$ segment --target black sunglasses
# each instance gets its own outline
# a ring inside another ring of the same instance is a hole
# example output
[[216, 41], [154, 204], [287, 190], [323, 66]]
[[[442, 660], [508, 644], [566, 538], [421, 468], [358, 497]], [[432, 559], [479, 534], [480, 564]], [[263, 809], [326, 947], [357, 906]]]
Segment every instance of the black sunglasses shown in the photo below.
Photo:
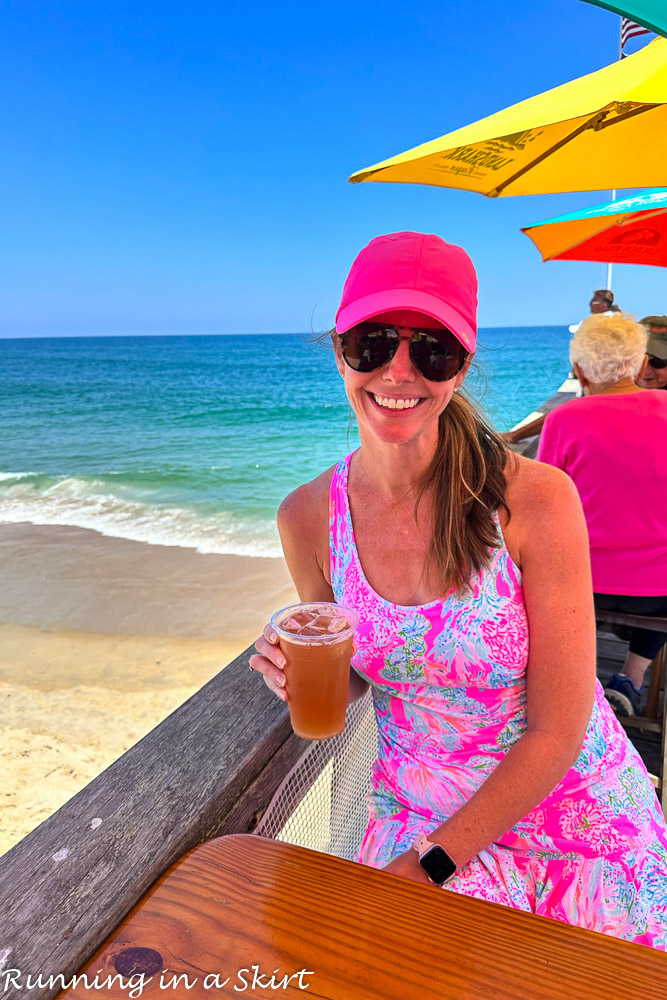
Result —
[[667, 359], [662, 359], [652, 355], [648, 355], [648, 364], [653, 368], [657, 370], [661, 370], [667, 367]]
[[[451, 380], [461, 371], [469, 354], [451, 331], [444, 329], [432, 329], [410, 328], [412, 332], [409, 348], [412, 361], [422, 376], [429, 381], [442, 382]], [[379, 323], [363, 322], [340, 335], [343, 358], [347, 365], [356, 371], [367, 373], [380, 369], [394, 357], [399, 347], [400, 335], [396, 328]]]

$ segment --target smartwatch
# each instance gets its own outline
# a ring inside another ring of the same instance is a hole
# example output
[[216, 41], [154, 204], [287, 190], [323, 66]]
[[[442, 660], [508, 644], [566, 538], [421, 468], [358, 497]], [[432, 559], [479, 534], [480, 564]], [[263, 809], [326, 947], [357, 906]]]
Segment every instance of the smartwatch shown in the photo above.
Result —
[[429, 840], [422, 834], [414, 841], [413, 848], [419, 853], [419, 863], [429, 879], [434, 885], [441, 886], [450, 881], [456, 873], [456, 863], [442, 846]]

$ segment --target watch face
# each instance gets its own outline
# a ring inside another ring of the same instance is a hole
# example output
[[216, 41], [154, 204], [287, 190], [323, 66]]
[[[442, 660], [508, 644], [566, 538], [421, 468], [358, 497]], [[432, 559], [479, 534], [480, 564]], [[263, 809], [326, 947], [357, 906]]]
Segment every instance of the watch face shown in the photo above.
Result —
[[433, 883], [441, 885], [456, 873], [456, 866], [453, 860], [441, 846], [436, 845], [431, 847], [419, 857], [420, 864]]

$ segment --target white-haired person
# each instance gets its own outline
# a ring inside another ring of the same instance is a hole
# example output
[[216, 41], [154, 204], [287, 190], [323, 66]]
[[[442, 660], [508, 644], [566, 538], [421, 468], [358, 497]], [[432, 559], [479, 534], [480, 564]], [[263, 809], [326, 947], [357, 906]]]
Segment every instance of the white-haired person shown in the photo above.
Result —
[[[646, 367], [647, 329], [624, 313], [613, 314], [587, 317], [571, 340], [570, 359], [585, 396], [561, 405], [547, 416], [540, 441], [537, 459], [564, 470], [574, 481], [582, 501], [589, 534], [595, 606], [600, 609], [652, 616], [667, 616], [667, 522], [664, 515], [664, 500], [667, 495], [667, 462], [664, 455], [667, 438], [667, 394], [635, 385]], [[642, 688], [647, 667], [667, 640], [667, 634], [633, 627], [628, 652], [622, 672], [613, 676], [608, 686], [608, 697], [628, 714], [641, 714]]]

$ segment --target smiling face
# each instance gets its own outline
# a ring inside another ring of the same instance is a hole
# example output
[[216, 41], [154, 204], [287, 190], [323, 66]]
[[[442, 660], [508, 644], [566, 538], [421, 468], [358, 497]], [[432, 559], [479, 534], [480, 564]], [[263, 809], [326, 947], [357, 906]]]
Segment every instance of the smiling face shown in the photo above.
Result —
[[361, 436], [367, 433], [386, 443], [404, 443], [425, 435], [437, 442], [438, 418], [449, 402], [455, 389], [462, 384], [470, 363], [470, 357], [455, 378], [445, 382], [430, 381], [423, 377], [412, 362], [409, 347], [413, 332], [409, 327], [399, 327], [400, 342], [394, 357], [382, 367], [372, 372], [359, 372], [349, 367], [343, 359], [339, 338], [336, 337], [336, 358], [339, 371], [344, 378], [347, 397], [357, 417]]
[[637, 379], [637, 384], [641, 387], [647, 389], [665, 389], [667, 386], [667, 367], [661, 368], [654, 368], [651, 362], [652, 359], [650, 354], [642, 376]]
[[649, 389], [667, 389], [667, 317], [651, 316], [642, 321], [648, 333], [648, 340], [646, 346], [646, 353], [647, 357], [645, 368], [639, 374], [635, 383], [642, 388]]

